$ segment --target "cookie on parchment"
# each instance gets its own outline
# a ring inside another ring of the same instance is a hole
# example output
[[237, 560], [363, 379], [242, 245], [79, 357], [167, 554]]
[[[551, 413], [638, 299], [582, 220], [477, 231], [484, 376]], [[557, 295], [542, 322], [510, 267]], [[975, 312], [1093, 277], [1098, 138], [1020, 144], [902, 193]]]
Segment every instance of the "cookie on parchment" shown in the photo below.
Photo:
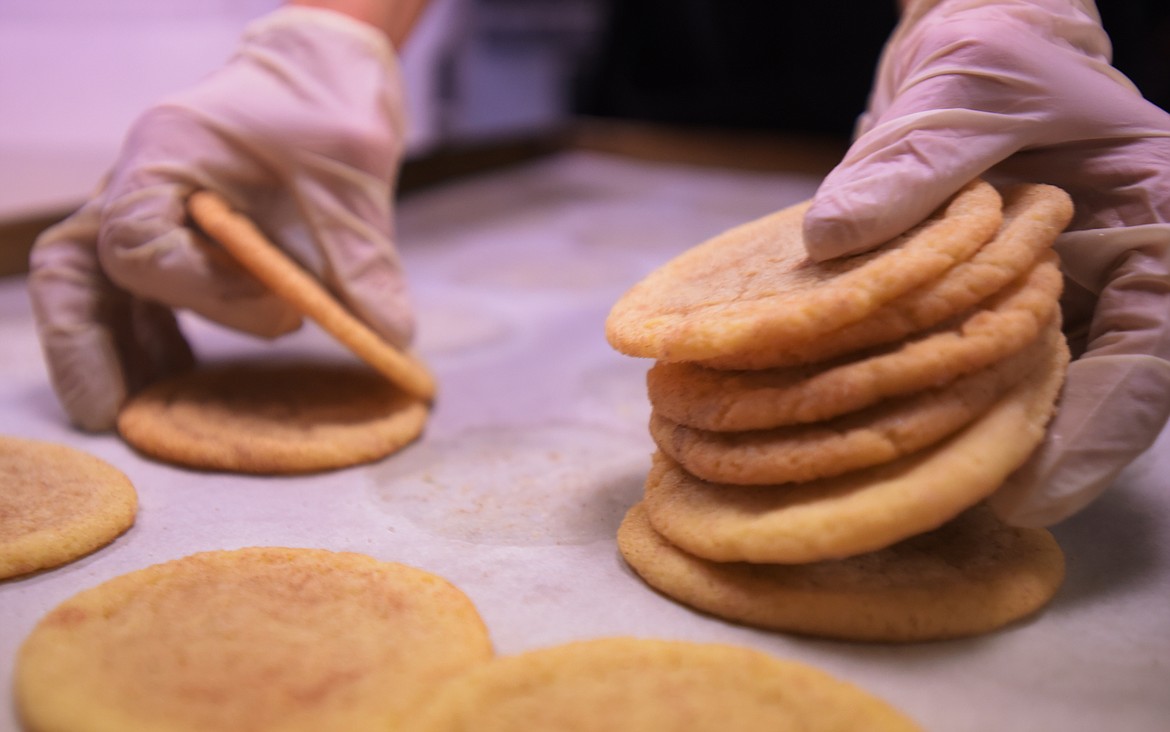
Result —
[[647, 373], [647, 392], [654, 411], [668, 420], [690, 427], [720, 432], [754, 430], [821, 421], [869, 407], [882, 400], [944, 385], [957, 377], [984, 369], [1014, 354], [1036, 339], [1056, 313], [1063, 280], [1055, 255], [1049, 251], [1026, 275], [959, 319], [917, 335], [898, 345], [825, 363], [764, 370], [724, 371], [686, 363], [657, 363]]
[[803, 342], [869, 316], [887, 302], [925, 284], [971, 256], [996, 233], [1002, 220], [1000, 196], [991, 185], [977, 180], [961, 190], [928, 219], [905, 234], [868, 253], [822, 263], [812, 262], [805, 253], [801, 224], [809, 203], [799, 204], [725, 232], [681, 254], [633, 286], [613, 307], [606, 321], [606, 336], [614, 349], [628, 355], [673, 362], [749, 356], [766, 343], [768, 348], [782, 348], [786, 342]]
[[199, 469], [259, 474], [296, 474], [336, 469], [378, 460], [409, 445], [424, 431], [430, 405], [408, 394], [370, 368], [356, 364], [269, 361], [232, 363], [201, 367], [155, 383], [131, 397], [119, 413], [117, 427], [124, 440], [143, 453], [163, 461]]
[[44, 441], [0, 436], [0, 580], [62, 565], [107, 545], [133, 525], [137, 511], [137, 493], [128, 477], [109, 463], [75, 448]]
[[672, 543], [690, 553], [714, 561], [743, 561], [765, 563], [800, 563], [842, 558], [880, 549], [902, 539], [933, 529], [991, 495], [1014, 470], [1024, 463], [1044, 437], [1064, 379], [1070, 353], [1062, 337], [1046, 358], [981, 416], [954, 435], [932, 446], [892, 462], [830, 478], [782, 486], [740, 486], [711, 483], [696, 478], [659, 452], [645, 484], [644, 503], [653, 527]]
[[618, 532], [618, 546], [624, 559], [647, 584], [679, 602], [717, 617], [761, 628], [842, 640], [880, 642], [917, 642], [956, 638], [991, 632], [1036, 613], [1054, 597], [1064, 579], [1064, 554], [1048, 530], [1007, 527], [984, 505], [974, 507], [936, 529], [873, 552], [844, 559], [791, 565], [712, 562], [689, 554], [669, 543], [653, 530], [641, 504], [636, 504], [627, 514]]
[[911, 731], [920, 729], [913, 721], [887, 703], [853, 685], [805, 664], [777, 659], [756, 650], [723, 644], [617, 637], [575, 642], [493, 660], [445, 685], [413, 720], [401, 729], [405, 732], [514, 732], [518, 730], [556, 730], [560, 732], [641, 732], [664, 729], [673, 732], [748, 732], [797, 729], [813, 732], [863, 729], [873, 732]]
[[872, 407], [822, 422], [751, 431], [721, 432], [696, 429], [675, 423], [656, 413], [651, 414], [650, 433], [659, 449], [697, 478], [718, 483], [761, 486], [812, 481], [882, 464], [922, 450], [957, 432], [984, 413], [1039, 364], [1047, 363], [1063, 338], [1059, 328], [1059, 318], [1052, 318], [1044, 334], [1006, 359], [933, 389], [879, 402]]
[[334, 730], [382, 732], [399, 728], [432, 689], [490, 659], [492, 650], [484, 624], [468, 597], [442, 578], [421, 570], [357, 554], [310, 549], [264, 547], [200, 553], [126, 574], [71, 597], [43, 616], [19, 649], [15, 671], [15, 699], [26, 728], [40, 732], [316, 732]]

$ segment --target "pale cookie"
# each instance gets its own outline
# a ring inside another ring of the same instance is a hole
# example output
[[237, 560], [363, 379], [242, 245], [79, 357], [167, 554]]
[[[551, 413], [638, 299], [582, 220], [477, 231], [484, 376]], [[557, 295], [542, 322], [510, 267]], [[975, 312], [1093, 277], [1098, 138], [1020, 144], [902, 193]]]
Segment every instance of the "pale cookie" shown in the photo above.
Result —
[[37, 732], [316, 732], [331, 730], [383, 732], [399, 728], [432, 689], [490, 659], [492, 652], [485, 626], [468, 597], [443, 579], [421, 570], [360, 555], [314, 549], [252, 548], [201, 553], [126, 574], [73, 596], [45, 615], [19, 649], [15, 671], [15, 699], [26, 727]]
[[0, 436], [0, 579], [64, 565], [107, 545], [134, 524], [137, 510], [137, 494], [131, 482], [123, 473], [101, 459], [70, 447], [42, 441]]
[[841, 475], [847, 472], [886, 463], [925, 448], [958, 431], [987, 410], [1037, 365], [1051, 360], [1048, 355], [1062, 338], [1057, 317], [1051, 321], [1047, 334], [1005, 360], [940, 387], [882, 402], [872, 407], [825, 422], [742, 432], [715, 432], [678, 425], [653, 412], [649, 430], [659, 449], [696, 477], [711, 482], [759, 486], [802, 482]]
[[189, 197], [187, 204], [191, 217], [207, 235], [226, 249], [237, 261], [263, 284], [315, 322], [353, 352], [409, 394], [424, 400], [433, 399], [436, 387], [434, 379], [424, 363], [411, 353], [395, 348], [347, 310], [317, 281], [267, 239], [247, 217], [233, 210], [225, 200], [212, 191], [198, 191]]
[[691, 249], [662, 266], [629, 290], [612, 308], [605, 327], [610, 344], [624, 354], [666, 361], [689, 361], [754, 353], [763, 344], [778, 348], [787, 342], [801, 342], [867, 317], [885, 303], [940, 276], [957, 263], [968, 259], [996, 233], [1002, 219], [999, 194], [988, 184], [980, 181], [972, 182], [918, 227], [869, 253], [817, 264], [807, 258], [802, 237], [802, 220], [809, 203], [800, 204], [730, 230]]
[[1036, 613], [1054, 597], [1064, 578], [1064, 555], [1052, 535], [1044, 529], [1017, 529], [1002, 524], [985, 505], [970, 509], [939, 528], [879, 550], [846, 559], [791, 565], [711, 562], [688, 554], [669, 543], [653, 530], [640, 503], [631, 508], [618, 531], [618, 546], [624, 559], [651, 587], [683, 604], [724, 619], [766, 629], [841, 640], [879, 642], [920, 642], [964, 637], [992, 632]]
[[747, 368], [758, 369], [824, 361], [867, 348], [897, 341], [909, 335], [929, 328], [976, 305], [1020, 277], [1047, 251], [1071, 218], [1073, 209], [1070, 197], [1061, 189], [1041, 184], [1021, 184], [1004, 190], [1003, 224], [996, 236], [969, 259], [956, 265], [937, 278], [887, 303], [866, 318], [802, 342], [787, 341], [774, 347], [762, 342], [753, 353], [712, 358], [702, 362], [704, 366], [721, 369]]
[[1028, 274], [962, 317], [898, 345], [823, 364], [753, 371], [720, 371], [691, 364], [658, 363], [647, 373], [647, 392], [655, 411], [671, 421], [694, 428], [715, 431], [745, 431], [822, 421], [862, 409], [886, 399], [932, 388], [1001, 361], [1033, 341], [1057, 312], [1063, 280], [1055, 253], [1048, 252]]
[[1062, 340], [1049, 362], [1040, 365], [978, 419], [945, 441], [891, 463], [827, 479], [781, 487], [735, 486], [705, 482], [688, 474], [667, 457], [658, 452], [645, 487], [645, 506], [654, 528], [670, 542], [692, 554], [715, 561], [802, 563], [845, 557], [880, 549], [900, 540], [935, 528], [992, 494], [1013, 471], [1023, 464], [1043, 439], [1067, 368], [1068, 350]]
[[617, 637], [575, 642], [495, 660], [448, 683], [403, 730], [407, 732], [515, 732], [519, 730], [556, 730], [560, 732], [705, 732], [799, 730], [807, 732], [861, 730], [872, 732], [918, 730], [914, 722], [885, 702], [860, 689], [815, 668], [795, 662], [779, 660], [754, 649], [722, 644]]
[[329, 470], [379, 460], [413, 442], [422, 433], [430, 410], [426, 403], [408, 395], [364, 365], [265, 362], [226, 364], [204, 367], [154, 383], [132, 397], [118, 414], [118, 429], [124, 440], [145, 454], [164, 461], [195, 468], [258, 474], [291, 474]]

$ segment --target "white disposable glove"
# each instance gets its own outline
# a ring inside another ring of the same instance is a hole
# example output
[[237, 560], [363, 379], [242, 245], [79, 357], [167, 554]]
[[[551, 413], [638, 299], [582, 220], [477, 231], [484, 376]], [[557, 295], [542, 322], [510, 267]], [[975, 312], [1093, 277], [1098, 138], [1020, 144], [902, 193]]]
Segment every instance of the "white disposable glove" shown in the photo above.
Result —
[[190, 226], [184, 202], [194, 189], [217, 190], [311, 272], [356, 315], [395, 345], [406, 345], [412, 337], [413, 317], [393, 237], [392, 191], [402, 153], [404, 128], [400, 81], [390, 41], [372, 26], [329, 10], [287, 6], [253, 23], [229, 63], [195, 86], [150, 108], [135, 122], [103, 187], [78, 213], [40, 236], [31, 254], [30, 295], [53, 386], [72, 422], [85, 430], [110, 429], [126, 396], [150, 381], [191, 364], [191, 353], [170, 311], [185, 308], [233, 329], [269, 338], [297, 329], [302, 319]]
[[840, 165], [823, 182], [804, 222], [810, 257], [820, 260], [866, 251], [910, 227], [971, 179], [981, 175], [993, 182], [1028, 181], [1050, 183], [1069, 191], [1076, 206], [1075, 219], [1056, 245], [1066, 275], [1065, 324], [1079, 358], [1071, 364], [1061, 404], [1043, 446], [991, 501], [1002, 518], [1016, 525], [1051, 525], [1084, 507], [1157, 438], [1170, 414], [1170, 143], [1170, 116], [1145, 100], [1126, 78], [1110, 66], [1111, 47], [1091, 0], [928, 0], [910, 4], [884, 51], [868, 109], [859, 122], [857, 138]]

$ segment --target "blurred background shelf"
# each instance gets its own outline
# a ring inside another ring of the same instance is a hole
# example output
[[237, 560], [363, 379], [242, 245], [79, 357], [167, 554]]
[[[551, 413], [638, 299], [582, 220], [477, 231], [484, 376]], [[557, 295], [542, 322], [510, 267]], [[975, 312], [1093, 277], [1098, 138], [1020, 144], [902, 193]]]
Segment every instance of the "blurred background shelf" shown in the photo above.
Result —
[[[598, 150], [643, 159], [747, 169], [824, 173], [841, 157], [854, 119], [862, 109], [880, 48], [896, 20], [895, 1], [822, 0], [816, 3], [778, 3], [767, 0], [434, 0], [401, 55], [408, 100], [409, 133], [400, 194], [564, 150]], [[0, 276], [23, 273], [35, 234], [81, 204], [115, 158], [123, 136], [137, 114], [165, 94], [193, 83], [228, 59], [247, 23], [279, 6], [282, 0], [4, 0], [0, 14]], [[1170, 4], [1160, 0], [1101, 0], [1098, 4], [1115, 46], [1115, 62], [1153, 102], [1170, 107]]]

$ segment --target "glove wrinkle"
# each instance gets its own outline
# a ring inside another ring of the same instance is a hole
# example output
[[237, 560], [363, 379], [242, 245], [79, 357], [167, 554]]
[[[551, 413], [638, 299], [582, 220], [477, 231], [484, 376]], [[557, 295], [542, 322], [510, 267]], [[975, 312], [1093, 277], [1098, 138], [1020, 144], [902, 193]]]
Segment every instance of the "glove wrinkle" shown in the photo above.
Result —
[[1061, 407], [1049, 428], [1049, 437], [1034, 456], [991, 497], [989, 504], [1006, 523], [1021, 526], [1050, 526], [1083, 509], [1111, 485], [1120, 473], [1154, 443], [1170, 415], [1170, 362], [1147, 355], [1087, 357], [1071, 364]]
[[[1098, 265], [1109, 263], [1112, 267], [1100, 269], [1096, 284], [1104, 279], [1089, 331], [1089, 351], [1096, 354], [1135, 353], [1148, 354], [1170, 360], [1170, 323], [1167, 319], [1167, 301], [1170, 297], [1170, 227], [1136, 227], [1132, 229], [1112, 229], [1092, 238], [1079, 237], [1075, 240], [1083, 245], [1090, 242]], [[1075, 256], [1075, 252], [1066, 247], [1062, 254], [1066, 259]], [[1143, 233], [1145, 237], [1139, 244], [1134, 238]], [[1125, 233], [1114, 238], [1113, 232]]]
[[209, 255], [210, 247], [201, 243], [192, 230], [185, 227], [186, 213], [183, 204], [189, 191], [185, 186], [166, 184], [136, 190], [106, 207], [97, 245], [98, 255], [103, 269], [115, 284], [141, 298], [165, 304], [171, 308], [187, 309], [227, 326], [262, 337], [274, 337], [295, 330], [301, 323], [301, 316], [227, 257]]
[[98, 229], [100, 204], [91, 202], [63, 222], [44, 231], [38, 238], [30, 257], [29, 296], [51, 383], [70, 421], [84, 431], [103, 431], [112, 428], [117, 412], [126, 396], [126, 382], [111, 320], [120, 314], [119, 302], [127, 297], [118, 292], [100, 270], [93, 248]]

